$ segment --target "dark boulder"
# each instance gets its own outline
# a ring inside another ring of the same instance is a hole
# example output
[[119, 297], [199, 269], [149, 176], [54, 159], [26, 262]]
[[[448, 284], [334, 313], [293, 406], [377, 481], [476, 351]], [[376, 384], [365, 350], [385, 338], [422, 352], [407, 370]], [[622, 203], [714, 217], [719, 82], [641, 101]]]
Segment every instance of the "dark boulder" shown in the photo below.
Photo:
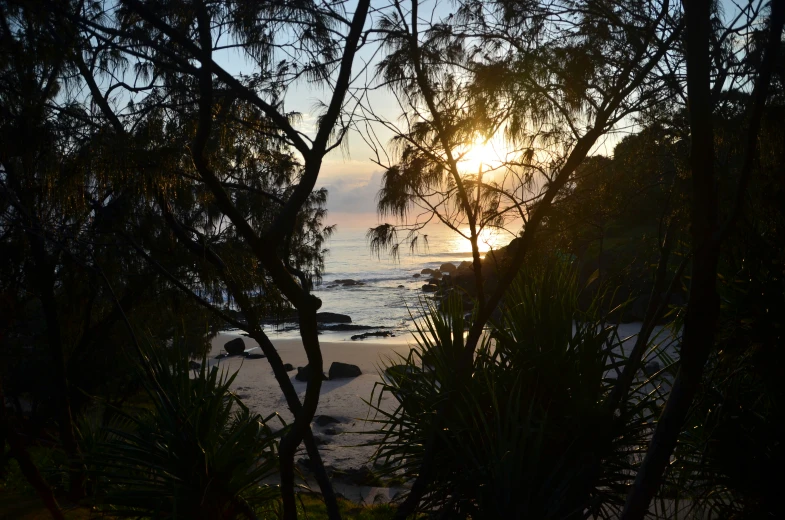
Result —
[[428, 268], [426, 268], [421, 270], [420, 274], [425, 275], [431, 275], [435, 273], [437, 271], [433, 271], [435, 270]]
[[351, 336], [351, 340], [361, 340], [370, 337], [396, 337], [391, 331], [375, 331], [373, 332], [368, 332], [361, 334]]
[[413, 276], [413, 278], [420, 278], [421, 276], [421, 274], [419, 273], [415, 273]]
[[242, 355], [245, 350], [245, 346], [243, 338], [235, 338], [224, 345], [225, 351], [230, 355]]
[[453, 273], [457, 271], [457, 267], [453, 264], [448, 262], [441, 264], [441, 265], [439, 269], [440, 272], [444, 272], [452, 274]]
[[662, 367], [658, 361], [651, 361], [646, 363], [643, 370], [646, 375], [650, 376], [660, 371]]
[[351, 323], [352, 321], [351, 317], [347, 315], [337, 313], [327, 312], [320, 312], [316, 313], [316, 323]]
[[287, 372], [293, 371], [294, 369], [293, 365], [289, 363], [285, 363], [283, 366], [284, 370]]
[[[311, 369], [309, 365], [304, 367], [297, 367], [297, 373], [294, 378], [302, 382], [306, 382], [310, 379]], [[322, 373], [322, 380], [328, 379]]]
[[361, 375], [362, 373], [359, 367], [355, 365], [339, 362], [333, 362], [329, 369], [328, 375], [330, 380], [346, 378], [353, 378]]
[[426, 284], [422, 286], [422, 291], [425, 292], [432, 293], [437, 291], [438, 290], [438, 286], [433, 284]]
[[405, 286], [403, 285], [398, 285], [397, 288], [405, 288]]

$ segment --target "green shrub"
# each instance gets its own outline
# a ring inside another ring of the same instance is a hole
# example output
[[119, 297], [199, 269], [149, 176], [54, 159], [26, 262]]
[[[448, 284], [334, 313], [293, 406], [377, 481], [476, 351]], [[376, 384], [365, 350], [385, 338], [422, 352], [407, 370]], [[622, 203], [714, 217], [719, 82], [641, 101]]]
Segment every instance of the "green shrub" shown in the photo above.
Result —
[[[399, 361], [404, 367], [390, 370], [371, 398], [382, 439], [377, 445], [376, 462], [388, 473], [415, 479], [421, 465], [426, 445], [435, 434], [436, 458], [421, 511], [437, 511], [449, 517], [496, 518], [565, 518], [591, 515], [609, 518], [618, 515], [656, 413], [656, 392], [641, 391], [654, 381], [639, 378], [621, 413], [608, 410], [605, 400], [614, 384], [616, 372], [626, 361], [616, 327], [604, 324], [598, 303], [581, 312], [575, 272], [569, 264], [555, 260], [546, 265], [526, 267], [504, 300], [501, 318], [489, 328], [475, 356], [470, 376], [463, 378], [457, 369], [457, 359], [464, 347], [465, 318], [459, 300], [447, 300], [439, 311], [432, 305], [417, 328], [417, 347]], [[387, 392], [395, 396], [399, 404], [391, 413], [381, 405], [381, 396]]]
[[97, 486], [95, 497], [98, 505], [114, 516], [205, 519], [236, 518], [279, 497], [276, 488], [261, 484], [262, 480], [277, 473], [277, 436], [266, 423], [274, 416], [265, 419], [251, 413], [229, 389], [236, 375], [229, 376], [215, 368], [208, 368], [204, 359], [199, 371], [190, 371], [188, 355], [176, 348], [151, 351], [146, 385], [153, 407], [133, 413], [119, 413], [110, 426], [100, 430], [88, 444], [93, 446], [88, 462], [91, 474]]

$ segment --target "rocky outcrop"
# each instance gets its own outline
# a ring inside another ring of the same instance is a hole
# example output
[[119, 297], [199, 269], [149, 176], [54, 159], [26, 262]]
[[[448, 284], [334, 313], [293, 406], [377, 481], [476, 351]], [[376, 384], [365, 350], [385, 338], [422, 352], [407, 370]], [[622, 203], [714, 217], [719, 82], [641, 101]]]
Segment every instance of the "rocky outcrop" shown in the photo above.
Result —
[[365, 339], [369, 337], [396, 337], [391, 331], [376, 331], [374, 332], [368, 332], [361, 334], [351, 336], [351, 340], [360, 340]]
[[386, 327], [382, 326], [373, 326], [350, 324], [338, 324], [334, 325], [325, 325], [319, 326], [319, 330], [330, 331], [354, 331], [376, 329], [382, 329]]
[[429, 283], [422, 286], [422, 291], [425, 292], [430, 293], [434, 293], [438, 291], [439, 287], [438, 285], [433, 284]]
[[330, 380], [349, 378], [353, 378], [362, 375], [360, 368], [356, 365], [339, 362], [333, 362], [329, 369], [328, 375]]
[[452, 274], [456, 272], [458, 268], [453, 264], [448, 262], [442, 264], [439, 269], [440, 272]]
[[293, 365], [289, 363], [285, 363], [283, 366], [284, 370], [287, 372], [293, 371], [294, 369]]
[[236, 338], [224, 344], [224, 350], [230, 355], [242, 355], [245, 350], [245, 346], [244, 342], [242, 338]]
[[337, 313], [327, 312], [320, 312], [316, 313], [316, 323], [351, 323], [352, 321], [351, 317], [347, 315]]

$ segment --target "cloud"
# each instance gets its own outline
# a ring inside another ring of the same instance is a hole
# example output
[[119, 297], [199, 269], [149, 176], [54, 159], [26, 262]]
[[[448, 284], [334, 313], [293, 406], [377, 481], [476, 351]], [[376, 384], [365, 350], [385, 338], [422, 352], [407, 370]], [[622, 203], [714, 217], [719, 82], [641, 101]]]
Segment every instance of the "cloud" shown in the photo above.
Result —
[[327, 207], [330, 212], [357, 214], [361, 213], [366, 214], [376, 212], [376, 197], [381, 185], [382, 177], [382, 171], [376, 171], [368, 178], [364, 179], [352, 176], [344, 178], [337, 177], [330, 180], [329, 184], [325, 185], [329, 193], [327, 203]]

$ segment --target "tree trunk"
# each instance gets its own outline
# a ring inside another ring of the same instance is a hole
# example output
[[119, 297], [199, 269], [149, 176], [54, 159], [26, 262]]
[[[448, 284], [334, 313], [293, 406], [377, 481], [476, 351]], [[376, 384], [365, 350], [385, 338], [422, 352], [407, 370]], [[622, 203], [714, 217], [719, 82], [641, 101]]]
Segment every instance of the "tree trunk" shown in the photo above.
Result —
[[[721, 240], [736, 217], [737, 212], [721, 232], [718, 220], [718, 200], [714, 169], [710, 51], [712, 0], [685, 1], [687, 82], [691, 136], [690, 165], [692, 173], [692, 241], [693, 254], [692, 279], [684, 327], [680, 370], [653, 435], [651, 443], [626, 502], [622, 516], [624, 520], [642, 519], [647, 513], [651, 500], [659, 487], [691, 405], [701, 383], [705, 363], [713, 347], [720, 306], [716, 285]], [[753, 95], [753, 103], [750, 120], [747, 155], [754, 158], [756, 152], [757, 132], [771, 76], [771, 70], [779, 45], [785, 17], [783, 1], [773, 1], [769, 40]], [[746, 179], [751, 173], [753, 161], [745, 161], [740, 176], [740, 188], [746, 187]]]

